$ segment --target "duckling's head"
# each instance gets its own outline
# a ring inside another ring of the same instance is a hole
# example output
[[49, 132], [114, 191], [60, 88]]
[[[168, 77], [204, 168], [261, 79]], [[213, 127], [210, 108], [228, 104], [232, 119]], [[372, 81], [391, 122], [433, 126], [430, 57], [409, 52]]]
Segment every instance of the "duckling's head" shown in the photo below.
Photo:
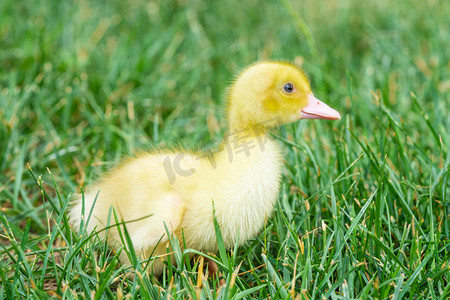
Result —
[[230, 129], [234, 130], [245, 129], [253, 127], [268, 128], [284, 123], [288, 123], [302, 119], [330, 119], [328, 120], [340, 119], [340, 115], [338, 112], [314, 97], [307, 79], [304, 73], [299, 69], [291, 64], [278, 62], [263, 62], [254, 64], [243, 71], [237, 78], [230, 88], [228, 96], [229, 103], [228, 108], [228, 117]]

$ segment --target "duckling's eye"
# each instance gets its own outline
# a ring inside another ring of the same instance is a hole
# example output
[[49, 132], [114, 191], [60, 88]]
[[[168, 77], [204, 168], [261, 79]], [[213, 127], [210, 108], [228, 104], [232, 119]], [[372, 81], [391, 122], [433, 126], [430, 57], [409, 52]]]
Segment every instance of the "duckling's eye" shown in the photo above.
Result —
[[286, 83], [283, 87], [283, 90], [288, 93], [292, 93], [293, 92], [295, 88], [293, 84], [289, 82], [290, 83]]

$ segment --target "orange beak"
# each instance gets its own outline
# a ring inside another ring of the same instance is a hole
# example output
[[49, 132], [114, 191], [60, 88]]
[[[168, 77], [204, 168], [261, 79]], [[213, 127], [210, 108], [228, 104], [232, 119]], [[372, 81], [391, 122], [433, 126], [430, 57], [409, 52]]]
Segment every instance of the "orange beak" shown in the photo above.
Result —
[[301, 110], [301, 119], [323, 119], [332, 120], [341, 119], [339, 112], [338, 112], [313, 96], [308, 94], [308, 105]]

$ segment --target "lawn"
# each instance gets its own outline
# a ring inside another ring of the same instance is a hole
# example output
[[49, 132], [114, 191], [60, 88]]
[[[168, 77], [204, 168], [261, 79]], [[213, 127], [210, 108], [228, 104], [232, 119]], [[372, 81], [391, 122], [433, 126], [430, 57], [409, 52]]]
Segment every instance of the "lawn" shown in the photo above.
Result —
[[[117, 1], [24, 1], [2, 0], [0, 10], [0, 299], [27, 298], [172, 298], [351, 299], [448, 299], [450, 295], [450, 176], [449, 172], [450, 118], [450, 5], [444, 0], [366, 1], [337, 0], [223, 1]], [[78, 235], [69, 227], [65, 212], [72, 196], [126, 156], [144, 150], [182, 145], [193, 149], [216, 146], [220, 141], [226, 125], [222, 106], [226, 89], [236, 73], [252, 62], [270, 59], [291, 61], [306, 71], [316, 96], [342, 113], [341, 121], [305, 120], [284, 126], [272, 135], [283, 145], [285, 162], [281, 190], [274, 212], [259, 235], [241, 247], [226, 251], [201, 254], [217, 261], [225, 282], [220, 288], [215, 280], [201, 275], [201, 255], [191, 260], [173, 243], [178, 265], [170, 265], [159, 279], [145, 272], [145, 264], [131, 268], [121, 265], [117, 254], [95, 235]]]

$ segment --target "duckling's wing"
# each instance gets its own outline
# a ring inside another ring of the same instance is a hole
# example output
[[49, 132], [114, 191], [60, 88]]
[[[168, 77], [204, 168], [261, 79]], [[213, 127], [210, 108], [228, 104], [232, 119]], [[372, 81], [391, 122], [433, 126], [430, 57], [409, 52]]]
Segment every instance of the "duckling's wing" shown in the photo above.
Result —
[[173, 235], [177, 230], [181, 224], [185, 210], [185, 201], [178, 195], [174, 193], [169, 193], [164, 197], [163, 201], [157, 201], [152, 204], [152, 209], [155, 213], [154, 215], [149, 217], [147, 222], [137, 222], [139, 226], [132, 226], [130, 233], [134, 247], [137, 249], [150, 249], [158, 245], [161, 245], [168, 242], [168, 235]]
[[[181, 224], [182, 220], [185, 210], [185, 201], [181, 197], [176, 194], [169, 194], [167, 197], [165, 202], [166, 206], [161, 213], [163, 219], [163, 223], [167, 227], [167, 230], [170, 235], [175, 233], [175, 232]], [[166, 228], [163, 227], [164, 232], [166, 233]]]

